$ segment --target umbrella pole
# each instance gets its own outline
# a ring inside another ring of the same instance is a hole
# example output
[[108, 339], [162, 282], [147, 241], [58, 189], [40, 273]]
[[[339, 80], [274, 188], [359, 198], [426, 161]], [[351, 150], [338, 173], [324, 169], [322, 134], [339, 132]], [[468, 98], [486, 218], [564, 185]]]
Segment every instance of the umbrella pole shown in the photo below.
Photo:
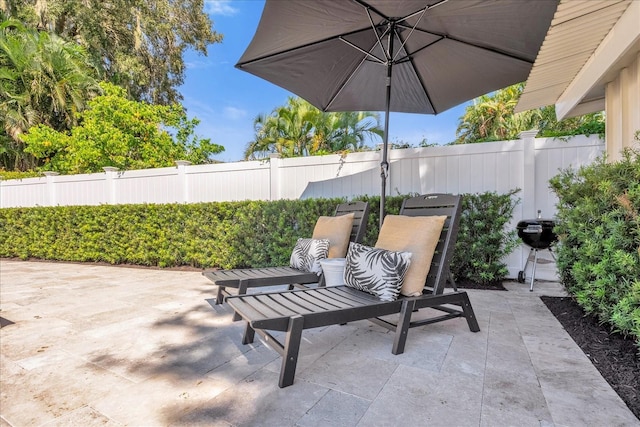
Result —
[[386, 86], [385, 115], [385, 124], [383, 141], [381, 167], [381, 186], [380, 209], [379, 225], [381, 230], [384, 219], [385, 213], [386, 185], [386, 181], [389, 175], [388, 150], [389, 117], [390, 113], [391, 82], [393, 59], [392, 57], [393, 51], [394, 28], [392, 28], [390, 32], [389, 47], [389, 52], [386, 65], [387, 69]]
[[384, 220], [385, 212], [386, 186], [386, 181], [389, 174], [388, 151], [389, 114], [390, 93], [391, 89], [390, 83], [391, 65], [388, 65], [386, 95], [385, 125], [382, 150], [381, 171], [381, 186], [380, 209], [380, 213], [379, 224], [381, 229]]

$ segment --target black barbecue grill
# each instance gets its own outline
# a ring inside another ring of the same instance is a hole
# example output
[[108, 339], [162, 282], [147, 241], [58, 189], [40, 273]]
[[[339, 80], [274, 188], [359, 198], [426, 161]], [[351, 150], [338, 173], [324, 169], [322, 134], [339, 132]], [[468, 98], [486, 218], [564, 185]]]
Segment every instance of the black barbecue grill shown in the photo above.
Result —
[[[518, 222], [517, 227], [518, 235], [526, 245], [530, 246], [530, 252], [523, 270], [518, 273], [518, 281], [524, 284], [526, 272], [531, 256], [531, 252], [534, 252], [534, 258], [533, 267], [530, 285], [530, 291], [533, 291], [533, 286], [535, 278], [535, 272], [537, 263], [538, 251], [548, 249], [555, 261], [555, 257], [552, 250], [552, 246], [557, 240], [557, 236], [553, 230], [555, 226], [555, 220], [538, 218], [536, 219], [529, 219]], [[537, 212], [540, 216], [540, 211]]]

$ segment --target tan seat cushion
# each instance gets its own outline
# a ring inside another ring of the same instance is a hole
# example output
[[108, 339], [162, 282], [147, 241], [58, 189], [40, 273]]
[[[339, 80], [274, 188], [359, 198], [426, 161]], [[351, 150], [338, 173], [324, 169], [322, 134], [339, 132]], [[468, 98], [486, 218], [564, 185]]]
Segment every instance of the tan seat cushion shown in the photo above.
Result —
[[412, 217], [397, 215], [387, 215], [379, 234], [375, 247], [395, 251], [404, 251], [412, 253], [411, 263], [404, 279], [401, 290], [401, 294], [407, 296], [416, 296], [422, 293], [436, 247], [447, 216]]
[[355, 214], [350, 213], [348, 214], [331, 217], [323, 216], [319, 217], [315, 226], [312, 237], [314, 239], [328, 239], [330, 243], [328, 258], [344, 258], [347, 252]]

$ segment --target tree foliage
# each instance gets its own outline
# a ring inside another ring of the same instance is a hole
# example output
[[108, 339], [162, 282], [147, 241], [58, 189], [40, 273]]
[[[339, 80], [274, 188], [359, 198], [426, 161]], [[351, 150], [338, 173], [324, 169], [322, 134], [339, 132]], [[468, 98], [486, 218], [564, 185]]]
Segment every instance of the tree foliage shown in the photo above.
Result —
[[68, 129], [77, 123], [76, 112], [84, 109], [87, 100], [100, 91], [95, 77], [96, 71], [85, 49], [75, 43], [66, 41], [55, 35], [26, 28], [21, 22], [10, 19], [0, 23], [0, 166], [9, 170], [23, 170], [33, 168], [36, 164], [35, 159], [24, 152], [24, 144], [19, 137], [33, 125], [42, 124], [56, 130]]
[[263, 114], [256, 117], [254, 121], [255, 139], [247, 144], [245, 151], [245, 159], [252, 159], [265, 157], [271, 153], [277, 153], [283, 157], [291, 157], [323, 154], [348, 151], [361, 151], [367, 147], [366, 142], [367, 138], [374, 138], [382, 136], [383, 132], [379, 125], [379, 118], [377, 114], [369, 112], [350, 112], [328, 113], [323, 112], [301, 98], [290, 97], [286, 105], [275, 108], [270, 115]]
[[8, 15], [23, 21], [28, 27], [52, 32], [67, 40], [77, 42], [92, 54], [107, 80], [126, 88], [135, 99], [168, 105], [182, 99], [176, 88], [183, 83], [185, 66], [183, 56], [184, 50], [191, 49], [206, 55], [208, 44], [222, 41], [222, 36], [213, 30], [211, 20], [203, 10], [204, 4], [203, 0], [54, 0], [2, 0], [0, 6]]
[[456, 144], [517, 139], [520, 132], [532, 129], [538, 129], [540, 136], [547, 137], [570, 136], [584, 134], [604, 134], [605, 115], [601, 112], [593, 113], [560, 121], [556, 120], [555, 106], [550, 106], [518, 113], [513, 113], [524, 87], [524, 83], [519, 83], [475, 99], [472, 105], [467, 107], [464, 114], [460, 119], [456, 133]]
[[553, 105], [542, 108], [539, 116], [538, 127], [541, 131], [539, 136], [544, 137], [563, 137], [577, 135], [598, 135], [603, 139], [605, 132], [605, 116], [604, 111], [592, 113], [565, 119], [557, 122], [555, 107]]
[[90, 101], [86, 110], [78, 115], [80, 123], [69, 132], [60, 132], [46, 125], [33, 126], [23, 137], [27, 145], [26, 151], [38, 158], [44, 160], [44, 170], [50, 170], [62, 173], [88, 173], [102, 171], [102, 167], [111, 166], [123, 170], [172, 166], [176, 160], [187, 160], [197, 164], [208, 162], [211, 155], [222, 152], [224, 148], [211, 142], [207, 139], [200, 139], [193, 134], [198, 119], [188, 120], [182, 106], [178, 104], [168, 106], [154, 105], [127, 99], [125, 90], [112, 84], [101, 83], [104, 93]]

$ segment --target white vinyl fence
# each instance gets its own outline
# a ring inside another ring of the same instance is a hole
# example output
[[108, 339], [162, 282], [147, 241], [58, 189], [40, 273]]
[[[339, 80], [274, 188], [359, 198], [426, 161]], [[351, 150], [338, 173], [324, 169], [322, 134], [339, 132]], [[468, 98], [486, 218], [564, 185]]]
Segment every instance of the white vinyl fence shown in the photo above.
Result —
[[[190, 165], [181, 162], [175, 167], [143, 170], [121, 171], [108, 168], [102, 173], [62, 176], [51, 175], [38, 178], [0, 181], [0, 208], [17, 207], [149, 203], [188, 203], [243, 200], [270, 200], [327, 197], [355, 197], [363, 195], [380, 195], [380, 152], [359, 153], [282, 159], [275, 157], [268, 160], [206, 165]], [[604, 142], [597, 137], [577, 136], [568, 141], [532, 137], [536, 132], [524, 132], [519, 140], [463, 145], [391, 150], [389, 154], [390, 170], [387, 186], [388, 195], [440, 192], [451, 193], [479, 193], [488, 191], [503, 193], [519, 187], [521, 201], [515, 211], [511, 228], [515, 230], [518, 220], [536, 217], [538, 209], [546, 219], [555, 216], [556, 197], [549, 189], [548, 181], [562, 169], [589, 164], [604, 152]], [[512, 278], [521, 270], [529, 250], [525, 246], [506, 259]], [[537, 278], [555, 278], [555, 270], [551, 264], [540, 264], [536, 274]]]

